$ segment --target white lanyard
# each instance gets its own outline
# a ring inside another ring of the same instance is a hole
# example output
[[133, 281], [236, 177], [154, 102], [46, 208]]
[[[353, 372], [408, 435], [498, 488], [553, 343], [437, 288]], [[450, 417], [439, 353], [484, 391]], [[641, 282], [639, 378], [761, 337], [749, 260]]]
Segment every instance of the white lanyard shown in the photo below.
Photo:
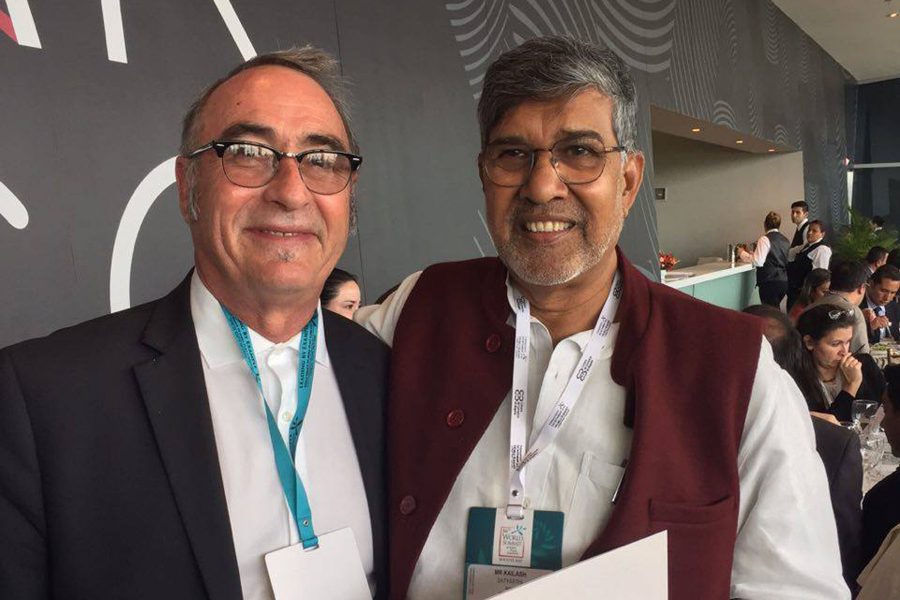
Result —
[[507, 507], [507, 518], [517, 519], [524, 518], [524, 494], [523, 475], [524, 467], [543, 450], [552, 444], [577, 403], [586, 379], [598, 356], [607, 346], [609, 333], [622, 293], [621, 277], [617, 270], [613, 281], [611, 291], [605, 303], [579, 361], [565, 388], [526, 453], [528, 367], [529, 359], [531, 323], [529, 302], [518, 290], [514, 290], [514, 299], [516, 319], [516, 333], [514, 355], [509, 458], [509, 491]]

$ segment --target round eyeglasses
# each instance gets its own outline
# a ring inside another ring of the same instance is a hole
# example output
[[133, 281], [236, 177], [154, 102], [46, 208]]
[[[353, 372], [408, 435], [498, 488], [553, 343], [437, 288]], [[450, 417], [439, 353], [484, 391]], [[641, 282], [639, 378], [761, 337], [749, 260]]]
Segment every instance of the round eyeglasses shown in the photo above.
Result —
[[483, 171], [489, 180], [496, 185], [503, 187], [519, 187], [527, 182], [533, 169], [538, 152], [550, 152], [550, 163], [558, 177], [566, 184], [584, 184], [593, 182], [601, 176], [605, 167], [607, 154], [614, 152], [624, 152], [625, 148], [621, 146], [606, 147], [589, 141], [574, 141], [562, 140], [548, 149], [535, 149], [520, 145], [503, 143], [488, 144], [482, 155], [482, 165]]
[[229, 181], [241, 187], [254, 188], [265, 186], [274, 178], [281, 160], [287, 158], [296, 159], [300, 176], [307, 188], [312, 192], [324, 195], [332, 195], [343, 191], [348, 185], [352, 175], [362, 164], [362, 157], [346, 152], [318, 149], [314, 149], [296, 153], [282, 152], [261, 143], [241, 141], [212, 141], [188, 154], [186, 158], [193, 158], [209, 150], [213, 150], [220, 158], [224, 172]]

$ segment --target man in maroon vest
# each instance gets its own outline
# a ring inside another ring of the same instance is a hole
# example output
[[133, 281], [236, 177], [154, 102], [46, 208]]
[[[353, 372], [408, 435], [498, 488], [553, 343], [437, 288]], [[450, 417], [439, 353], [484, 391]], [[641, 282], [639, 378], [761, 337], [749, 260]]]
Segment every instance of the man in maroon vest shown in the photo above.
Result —
[[356, 318], [393, 346], [392, 397], [389, 413], [391, 598], [470, 599], [472, 554], [475, 511], [500, 509], [489, 519], [515, 519], [527, 514], [562, 514], [560, 564], [565, 566], [667, 529], [669, 588], [672, 600], [740, 598], [847, 599], [824, 469], [816, 454], [810, 419], [796, 386], [776, 365], [755, 319], [698, 302], [670, 288], [647, 281], [615, 247], [642, 180], [644, 157], [636, 147], [636, 90], [626, 67], [614, 53], [568, 38], [538, 38], [502, 55], [488, 70], [479, 104], [482, 147], [478, 160], [486, 201], [487, 222], [500, 258], [435, 265], [406, 279], [381, 306], [361, 309]]

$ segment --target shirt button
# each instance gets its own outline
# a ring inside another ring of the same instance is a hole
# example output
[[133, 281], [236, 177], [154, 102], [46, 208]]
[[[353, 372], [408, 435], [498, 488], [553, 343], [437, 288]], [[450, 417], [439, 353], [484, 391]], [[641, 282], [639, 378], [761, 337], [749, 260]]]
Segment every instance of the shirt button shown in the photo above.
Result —
[[401, 500], [399, 508], [402, 515], [407, 516], [411, 514], [416, 510], [417, 506], [415, 498], [411, 495], [407, 495]]
[[288, 423], [292, 420], [293, 415], [291, 413], [287, 412], [283, 413], [281, 418], [283, 422]]
[[485, 347], [488, 352], [492, 353], [497, 352], [500, 348], [502, 344], [502, 340], [499, 334], [494, 333], [489, 336], [488, 337], [485, 342]]
[[448, 427], [452, 428], [456, 428], [460, 427], [463, 423], [465, 419], [465, 415], [463, 410], [459, 409], [454, 409], [449, 412], [446, 417], [446, 423]]

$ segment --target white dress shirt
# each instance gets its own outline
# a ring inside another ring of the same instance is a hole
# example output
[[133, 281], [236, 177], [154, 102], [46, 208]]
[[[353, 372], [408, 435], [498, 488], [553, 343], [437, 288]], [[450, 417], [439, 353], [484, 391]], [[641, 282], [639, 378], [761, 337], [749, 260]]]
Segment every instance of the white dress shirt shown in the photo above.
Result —
[[742, 252], [741, 257], [745, 262], [751, 262], [754, 267], [762, 267], [764, 264], [771, 247], [771, 243], [767, 235], [768, 233], [780, 231], [776, 228], [767, 231], [765, 235], [761, 236], [756, 242], [756, 246], [753, 253]]
[[[832, 255], [832, 249], [824, 244], [809, 252], [808, 256], [812, 263], [813, 268], [828, 269], [830, 260]], [[807, 243], [801, 246], [796, 246], [789, 249], [788, 258], [789, 262], [793, 262], [798, 254], [808, 248], [811, 245]]]
[[[214, 433], [244, 598], [248, 600], [271, 600], [273, 596], [264, 561], [265, 554], [299, 542], [298, 534], [278, 477], [262, 399], [218, 302], [208, 290], [195, 272], [191, 282], [191, 310], [200, 350]], [[316, 359], [310, 404], [297, 444], [295, 467], [305, 486], [310, 502], [315, 530], [319, 535], [349, 526], [353, 530], [360, 552], [361, 561], [371, 586], [373, 581], [373, 542], [367, 499], [356, 453], [340, 393], [329, 359], [320, 307]], [[249, 330], [267, 401], [286, 443], [289, 425], [297, 405], [297, 376], [300, 334], [286, 342], [276, 344]]]
[[[740, 500], [737, 537], [731, 583], [731, 596], [746, 599], [849, 599], [849, 593], [842, 579], [836, 529], [823, 465], [816, 452], [813, 429], [807, 408], [793, 380], [773, 362], [770, 345], [763, 341], [739, 452]], [[563, 566], [572, 565], [602, 532], [611, 513], [611, 498], [623, 474], [622, 463], [630, 454], [632, 431], [623, 424], [625, 390], [610, 378], [612, 349], [600, 356], [583, 389], [583, 395], [554, 444], [529, 463], [524, 479], [528, 508], [564, 511]], [[510, 398], [508, 394], [458, 476], [432, 529], [414, 571], [408, 595], [410, 599], [457, 600], [462, 596], [467, 511], [471, 506], [504, 507], [507, 499]], [[590, 332], [581, 332], [559, 342], [554, 349], [547, 327], [532, 316], [528, 398], [530, 420], [540, 425], [557, 399], [577, 363]], [[419, 277], [419, 272], [408, 277], [382, 305], [361, 308], [354, 318], [390, 345], [404, 303]], [[613, 341], [619, 330], [617, 325], [610, 331]]]

